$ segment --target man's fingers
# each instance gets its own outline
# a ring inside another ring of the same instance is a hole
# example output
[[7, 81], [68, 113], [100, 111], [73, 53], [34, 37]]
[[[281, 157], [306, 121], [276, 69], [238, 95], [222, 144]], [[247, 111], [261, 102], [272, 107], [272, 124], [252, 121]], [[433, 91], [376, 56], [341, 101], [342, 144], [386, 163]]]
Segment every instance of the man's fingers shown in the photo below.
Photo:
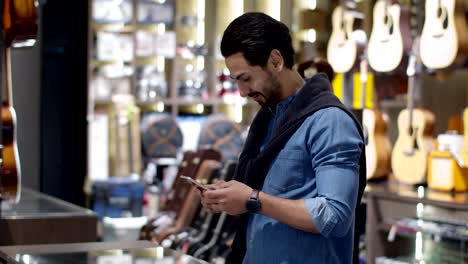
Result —
[[216, 190], [217, 189], [221, 187], [224, 182], [225, 184], [225, 181], [223, 180], [221, 180], [219, 181], [214, 184], [213, 183], [213, 188], [214, 186]]
[[218, 186], [220, 187], [218, 188], [227, 188], [231, 186], [232, 185], [232, 181], [227, 181], [229, 182], [223, 181], [221, 182], [220, 182]]
[[219, 200], [225, 198], [229, 191], [227, 188], [223, 187], [225, 188], [219, 188], [215, 190], [208, 190], [204, 192], [204, 196], [210, 199], [214, 199]]

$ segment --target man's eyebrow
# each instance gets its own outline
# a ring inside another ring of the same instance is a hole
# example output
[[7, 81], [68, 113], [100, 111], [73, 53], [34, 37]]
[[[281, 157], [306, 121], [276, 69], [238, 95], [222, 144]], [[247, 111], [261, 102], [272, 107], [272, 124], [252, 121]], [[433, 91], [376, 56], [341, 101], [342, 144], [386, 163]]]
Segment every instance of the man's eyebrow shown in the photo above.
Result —
[[238, 80], [243, 76], [248, 73], [245, 72], [238, 75], [239, 76], [234, 76], [230, 75], [230, 79], [231, 78], [235, 80]]

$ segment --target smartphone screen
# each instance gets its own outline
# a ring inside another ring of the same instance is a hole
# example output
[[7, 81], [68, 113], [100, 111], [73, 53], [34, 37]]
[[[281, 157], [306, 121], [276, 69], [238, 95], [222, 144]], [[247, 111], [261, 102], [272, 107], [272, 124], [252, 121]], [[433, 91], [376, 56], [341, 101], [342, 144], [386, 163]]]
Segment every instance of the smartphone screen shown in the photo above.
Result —
[[182, 175], [179, 177], [194, 185], [197, 187], [202, 189], [203, 190], [208, 190], [209, 188], [195, 180], [190, 177]]

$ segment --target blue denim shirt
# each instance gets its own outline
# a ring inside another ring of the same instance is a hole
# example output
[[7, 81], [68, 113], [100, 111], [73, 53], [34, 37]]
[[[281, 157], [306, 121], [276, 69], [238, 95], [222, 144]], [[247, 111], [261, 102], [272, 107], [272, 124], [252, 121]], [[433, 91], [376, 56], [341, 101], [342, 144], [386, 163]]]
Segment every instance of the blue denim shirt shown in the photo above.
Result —
[[[308, 117], [275, 158], [265, 179], [262, 191], [271, 195], [289, 199], [305, 199], [306, 208], [315, 227], [320, 230], [320, 234], [314, 234], [293, 228], [276, 220], [260, 214], [251, 214], [247, 230], [247, 248], [244, 263], [352, 263], [354, 214], [357, 199], [359, 176], [359, 160], [363, 143], [353, 120], [345, 112], [338, 108], [331, 107], [320, 110]], [[271, 131], [294, 97], [292, 96], [277, 105], [275, 116], [270, 123], [267, 137], [271, 136]]]

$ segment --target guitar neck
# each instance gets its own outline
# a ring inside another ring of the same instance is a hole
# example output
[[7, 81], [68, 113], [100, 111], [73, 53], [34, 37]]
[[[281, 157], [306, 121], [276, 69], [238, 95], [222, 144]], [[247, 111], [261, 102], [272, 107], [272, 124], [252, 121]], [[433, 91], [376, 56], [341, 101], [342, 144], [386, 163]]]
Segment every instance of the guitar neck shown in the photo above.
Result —
[[368, 67], [367, 60], [365, 59], [361, 59], [360, 67], [360, 71], [361, 91], [361, 105], [362, 109], [365, 109], [366, 107], [366, 90], [368, 74]]
[[407, 97], [408, 95], [407, 104], [407, 108], [409, 112], [409, 122], [411, 128], [413, 123], [413, 118], [414, 100], [414, 94], [415, 76], [413, 75], [409, 76], [408, 77], [408, 86]]
[[408, 80], [408, 84], [407, 97], [408, 95], [407, 104], [407, 108], [409, 112], [409, 122], [410, 128], [412, 128], [413, 122], [413, 118], [414, 100], [415, 102], [414, 96], [415, 92], [416, 74], [417, 74], [421, 72], [420, 63], [418, 62], [419, 58], [418, 52], [419, 40], [415, 38], [413, 49], [414, 53], [410, 55], [409, 60], [407, 71]]
[[12, 106], [13, 104], [12, 91], [11, 68], [11, 55], [10, 48], [6, 46], [3, 50], [3, 70], [5, 93], [5, 99], [3, 100], [3, 104], [7, 106]]

